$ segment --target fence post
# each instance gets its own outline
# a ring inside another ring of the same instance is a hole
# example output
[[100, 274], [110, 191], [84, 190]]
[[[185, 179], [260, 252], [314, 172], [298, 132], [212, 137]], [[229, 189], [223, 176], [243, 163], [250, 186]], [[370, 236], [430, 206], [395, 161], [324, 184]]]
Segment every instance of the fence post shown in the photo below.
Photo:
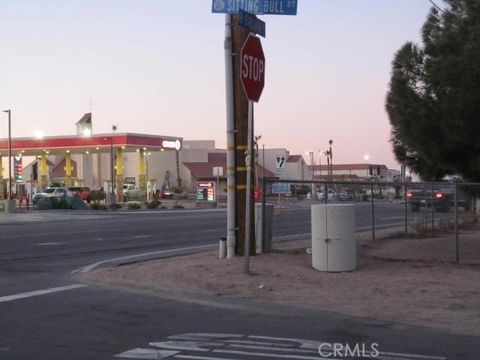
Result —
[[267, 190], [266, 182], [266, 178], [264, 175], [262, 178], [262, 229], [262, 253], [265, 248], [266, 230], [266, 188]]
[[459, 264], [459, 235], [458, 216], [457, 189], [457, 185], [455, 182], [454, 187], [454, 196], [455, 216], [455, 233], [456, 253], [456, 263]]
[[327, 182], [325, 182], [324, 185], [324, 203], [327, 204], [328, 202], [328, 195]]
[[405, 219], [404, 228], [405, 238], [408, 238], [408, 213], [407, 194], [407, 184], [405, 180], [404, 181], [404, 204], [404, 221]]
[[372, 230], [372, 241], [375, 241], [375, 218], [374, 201], [374, 196], [373, 192], [374, 188], [374, 184], [372, 182], [371, 187], [371, 212]]
[[431, 184], [431, 220], [432, 232], [436, 231], [435, 230], [434, 222], [435, 220], [435, 215], [434, 198], [434, 186], [435, 185]]

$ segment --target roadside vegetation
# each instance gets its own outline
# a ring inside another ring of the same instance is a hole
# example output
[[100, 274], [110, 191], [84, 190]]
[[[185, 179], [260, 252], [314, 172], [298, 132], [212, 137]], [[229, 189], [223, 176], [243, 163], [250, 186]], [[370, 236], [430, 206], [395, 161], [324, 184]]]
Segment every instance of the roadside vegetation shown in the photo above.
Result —
[[444, 0], [444, 10], [433, 7], [422, 29], [422, 46], [409, 41], [399, 49], [393, 61], [390, 86], [386, 100], [386, 107], [392, 127], [391, 140], [396, 159], [426, 180], [439, 180], [448, 174], [456, 174], [471, 182], [480, 182], [480, 143], [478, 139], [480, 132], [480, 2], [476, 0]]

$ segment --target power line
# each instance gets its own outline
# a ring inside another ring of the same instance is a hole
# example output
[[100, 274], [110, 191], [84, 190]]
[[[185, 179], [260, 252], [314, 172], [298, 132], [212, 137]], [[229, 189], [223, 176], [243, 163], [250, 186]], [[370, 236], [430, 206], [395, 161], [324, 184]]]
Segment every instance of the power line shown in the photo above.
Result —
[[428, 0], [435, 8], [441, 12], [444, 12], [444, 10], [432, 0]]

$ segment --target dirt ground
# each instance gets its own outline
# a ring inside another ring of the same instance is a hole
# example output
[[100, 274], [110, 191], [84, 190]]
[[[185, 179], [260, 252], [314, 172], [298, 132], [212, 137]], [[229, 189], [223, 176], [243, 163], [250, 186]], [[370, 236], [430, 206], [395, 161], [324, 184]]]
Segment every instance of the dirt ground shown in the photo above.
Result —
[[[194, 301], [195, 294], [206, 296], [213, 300], [217, 299], [248, 298], [312, 309], [326, 310], [375, 319], [427, 326], [451, 333], [480, 336], [480, 265], [457, 265], [453, 263], [434, 261], [428, 258], [418, 258], [418, 251], [412, 251], [413, 258], [398, 249], [400, 242], [384, 233], [376, 235], [381, 239], [373, 243], [368, 241], [370, 234], [357, 234], [358, 251], [357, 270], [352, 272], [334, 273], [319, 272], [311, 267], [311, 257], [306, 250], [310, 245], [310, 241], [297, 241], [267, 254], [251, 257], [249, 274], [243, 273], [244, 259], [240, 257], [229, 259], [218, 259], [218, 252], [211, 252], [101, 269], [80, 276], [83, 282], [109, 285], [136, 291], [145, 291], [162, 296], [168, 293], [183, 296], [186, 301]], [[447, 241], [445, 236], [432, 239], [402, 240], [409, 241], [407, 249], [419, 249], [426, 255], [431, 254], [436, 245]], [[472, 241], [480, 244], [480, 240], [476, 233], [471, 235]]]

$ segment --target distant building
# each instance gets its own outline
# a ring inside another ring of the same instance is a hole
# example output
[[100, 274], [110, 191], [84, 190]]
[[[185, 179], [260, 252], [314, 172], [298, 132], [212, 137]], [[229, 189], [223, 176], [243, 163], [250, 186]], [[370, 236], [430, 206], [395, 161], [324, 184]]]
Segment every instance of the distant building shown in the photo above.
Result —
[[400, 172], [398, 170], [388, 169], [387, 165], [379, 164], [374, 164], [359, 163], [355, 164], [334, 164], [331, 168], [332, 172], [332, 176], [329, 176], [329, 165], [309, 165], [308, 168], [313, 172], [314, 180], [323, 180], [327, 179], [340, 180], [356, 180], [361, 181], [375, 179], [379, 181], [395, 181]]

